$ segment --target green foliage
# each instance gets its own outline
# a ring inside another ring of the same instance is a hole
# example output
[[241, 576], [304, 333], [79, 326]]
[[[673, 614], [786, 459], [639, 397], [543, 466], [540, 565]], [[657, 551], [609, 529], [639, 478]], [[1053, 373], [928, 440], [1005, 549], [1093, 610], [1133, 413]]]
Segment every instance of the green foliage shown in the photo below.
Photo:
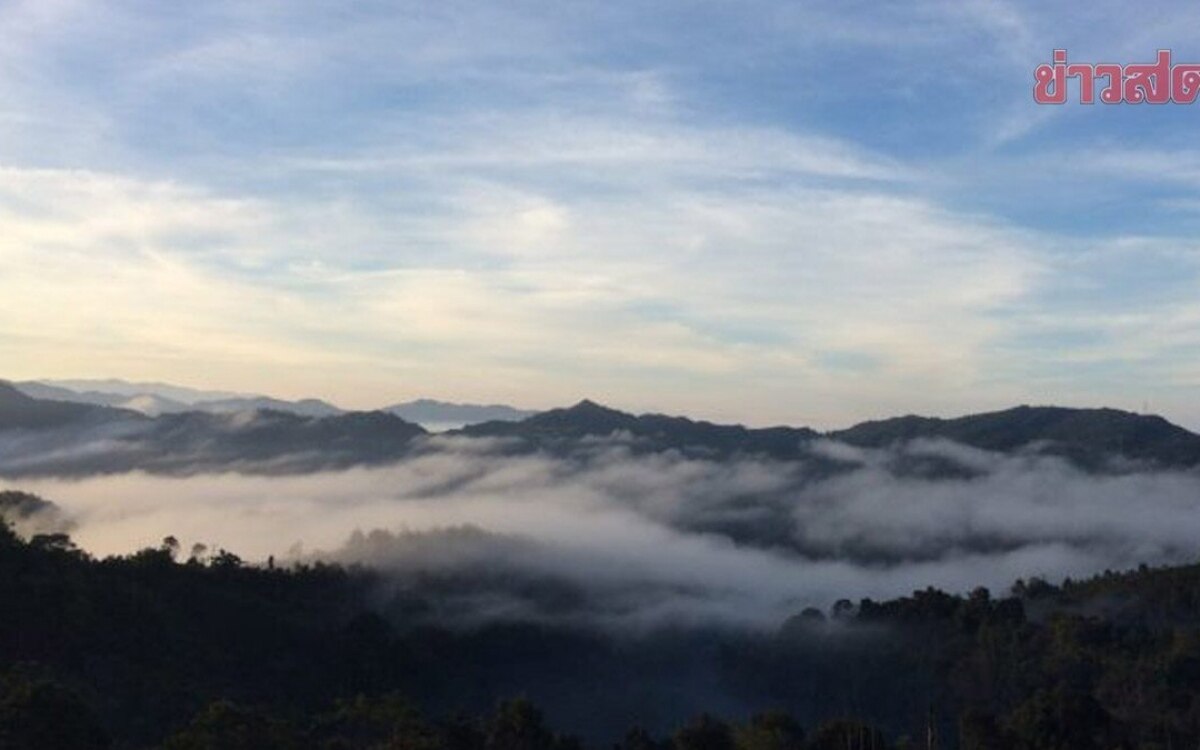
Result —
[[668, 750], [670, 743], [660, 741], [655, 739], [643, 728], [638, 726], [629, 729], [620, 742], [616, 744], [614, 750]]
[[[409, 750], [439, 750], [446, 745], [435, 728], [428, 724], [411, 701], [396, 692], [374, 697], [359, 695], [351, 699], [338, 701], [335, 710], [318, 718], [311, 733], [313, 737], [322, 739], [326, 745], [337, 747], [368, 747], [383, 750], [394, 748]], [[475, 748], [479, 743], [473, 740], [470, 745]]]
[[501, 702], [488, 725], [485, 750], [552, 750], [556, 740], [551, 732], [546, 728], [542, 714], [529, 700], [521, 699]]
[[728, 724], [707, 714], [701, 714], [686, 725], [678, 730], [673, 738], [674, 750], [734, 750], [734, 744], [733, 733]]
[[807, 746], [808, 750], [886, 750], [890, 747], [881, 731], [860, 721], [849, 719], [837, 719], [823, 724], [815, 730]]
[[[553, 717], [556, 693], [584, 696], [600, 709], [632, 693], [620, 720], [600, 727], [619, 739], [616, 750], [802, 750], [924, 747], [931, 736], [944, 748], [1038, 750], [1196, 747], [1200, 742], [1200, 566], [1141, 569], [1055, 585], [1039, 579], [1018, 583], [1007, 597], [980, 589], [961, 597], [929, 588], [891, 601], [838, 601], [828, 618], [810, 609], [773, 635], [668, 635], [643, 647], [534, 626], [489, 626], [465, 632], [403, 625], [404, 612], [380, 606], [378, 581], [371, 572], [320, 565], [265, 569], [246, 564], [228, 551], [195, 550], [185, 561], [176, 540], [123, 557], [92, 560], [64, 534], [42, 534], [25, 541], [0, 523], [0, 675], [0, 748], [108, 747], [110, 735], [120, 748], [197, 748], [280, 747], [429, 750], [573, 750], [580, 741], [558, 733], [529, 699], [494, 700], [541, 686], [538, 700]], [[783, 707], [733, 724], [705, 714], [682, 726], [667, 743], [627, 724], [645, 720], [658, 732], [678, 721], [678, 714], [638, 710], [638, 679], [647, 676], [689, 688], [700, 674], [707, 680], [703, 694], [737, 698], [739, 705]], [[467, 709], [454, 718], [429, 721], [423, 710]], [[704, 657], [719, 665], [714, 674], [686, 669]], [[22, 662], [42, 665], [35, 673], [13, 669]]]
[[780, 711], [772, 711], [754, 715], [748, 722], [737, 727], [734, 736], [736, 750], [801, 750], [804, 739], [804, 730], [791, 715]]
[[995, 716], [978, 708], [967, 708], [959, 718], [959, 741], [961, 750], [1007, 750], [1014, 746], [1015, 741], [1008, 732], [999, 725]]
[[52, 681], [27, 678], [18, 674], [12, 674], [0, 681], [0, 748], [7, 750], [97, 750], [110, 747], [109, 737], [92, 711], [75, 693]]
[[1014, 711], [1009, 721], [1009, 729], [1014, 742], [1013, 747], [1022, 750], [1102, 750], [1113, 746], [1115, 739], [1112, 718], [1090, 694], [1060, 688], [1040, 690]]
[[210, 705], [196, 717], [187, 727], [168, 738], [164, 745], [164, 750], [300, 750], [304, 745], [298, 732], [286, 723], [264, 713], [239, 707], [227, 701], [220, 701]]

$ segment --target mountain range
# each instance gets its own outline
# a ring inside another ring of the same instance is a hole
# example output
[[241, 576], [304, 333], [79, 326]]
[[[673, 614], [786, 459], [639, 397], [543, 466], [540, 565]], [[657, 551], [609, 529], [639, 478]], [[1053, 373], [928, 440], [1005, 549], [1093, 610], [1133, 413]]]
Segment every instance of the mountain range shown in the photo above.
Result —
[[[1200, 436], [1159, 417], [1116, 410], [1026, 406], [951, 419], [909, 416], [870, 422], [824, 433], [804, 427], [747, 428], [659, 414], [634, 415], [585, 400], [573, 406], [528, 415], [504, 406], [479, 407], [507, 417], [469, 425], [446, 433], [449, 437], [487, 439], [507, 453], [543, 451], [560, 455], [616, 444], [638, 453], [672, 452], [708, 460], [750, 455], [778, 461], [801, 461], [832, 472], [842, 459], [822, 447], [832, 443], [868, 451], [932, 441], [946, 441], [990, 452], [1057, 456], [1089, 471], [1122, 471], [1150, 468], [1189, 469], [1200, 465]], [[149, 415], [122, 402], [117, 405], [35, 398], [24, 388], [0, 382], [0, 474], [88, 473], [142, 470], [184, 473], [217, 469], [288, 472], [388, 462], [431, 446], [429, 430], [395, 412], [428, 416], [440, 408], [439, 402], [422, 401], [371, 412], [326, 411], [319, 401], [282, 402], [309, 405], [305, 410], [275, 408], [280, 401], [260, 396], [202, 401], [185, 410]], [[898, 471], [938, 477], [970, 475], [970, 465], [942, 456], [917, 455]], [[213, 407], [235, 401], [244, 407], [236, 410]]]
[[428, 399], [420, 399], [387, 406], [382, 410], [412, 422], [427, 426], [442, 425], [452, 425], [457, 427], [486, 422], [513, 422], [523, 420], [536, 415], [536, 411], [518, 409], [507, 405], [493, 404], [488, 405], [451, 403]]
[[[11, 384], [25, 395], [38, 399], [121, 408], [152, 416], [193, 411], [224, 414], [246, 411], [270, 410], [312, 417], [336, 416], [347, 411], [325, 401], [317, 399], [285, 400], [262, 395], [198, 389], [155, 382], [131, 382], [113, 379], [53, 380], [19, 382]], [[385, 406], [379, 410], [425, 426], [431, 430], [454, 428], [487, 421], [513, 421], [526, 418], [536, 413], [504, 405], [486, 405], [451, 403], [429, 399], [419, 399]]]
[[776, 427], [755, 429], [737, 425], [721, 425], [661, 414], [645, 414], [638, 416], [609, 408], [588, 400], [584, 400], [572, 407], [546, 411], [517, 422], [489, 422], [465, 427], [458, 433], [472, 437], [511, 438], [519, 440], [531, 447], [558, 448], [588, 438], [604, 438], [614, 435], [628, 439], [634, 449], [657, 451], [672, 449], [714, 457], [727, 456], [735, 453], [761, 455], [781, 459], [795, 458], [810, 443], [822, 435], [810, 428]]
[[191, 473], [208, 470], [248, 470], [273, 473], [317, 470], [393, 460], [404, 455], [412, 440], [427, 433], [421, 427], [385, 412], [349, 412], [326, 416], [313, 416], [268, 409], [246, 410], [230, 413], [188, 411], [151, 416], [126, 408], [32, 398], [13, 386], [0, 382], [0, 475], [89, 474], [139, 470], [168, 473]]

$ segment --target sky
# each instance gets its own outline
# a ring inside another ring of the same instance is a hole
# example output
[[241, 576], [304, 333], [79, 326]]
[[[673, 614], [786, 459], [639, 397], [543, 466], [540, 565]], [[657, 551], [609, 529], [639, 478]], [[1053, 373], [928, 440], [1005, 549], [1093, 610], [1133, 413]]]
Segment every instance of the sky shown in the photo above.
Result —
[[1147, 409], [1200, 429], [1200, 149], [1193, 144], [1197, 113], [1190, 106], [1039, 106], [1032, 101], [1033, 70], [1061, 47], [1077, 62], [1147, 62], [1169, 47], [1178, 61], [1200, 61], [1200, 7], [1193, 3], [904, 2], [459, 2], [109, 2], [0, 0], [0, 378], [114, 377], [329, 400], [356, 409], [423, 397], [547, 408], [587, 397], [633, 411], [663, 411], [726, 421], [830, 427], [901, 413], [950, 415], [1027, 403]]

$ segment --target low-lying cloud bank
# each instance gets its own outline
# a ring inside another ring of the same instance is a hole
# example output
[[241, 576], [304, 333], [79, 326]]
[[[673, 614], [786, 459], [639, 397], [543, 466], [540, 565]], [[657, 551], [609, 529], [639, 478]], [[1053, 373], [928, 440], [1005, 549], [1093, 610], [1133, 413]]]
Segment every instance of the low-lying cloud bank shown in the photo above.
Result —
[[[495, 440], [433, 437], [426, 451], [385, 467], [289, 476], [218, 474], [169, 477], [132, 473], [79, 480], [41, 479], [10, 484], [54, 500], [73, 521], [75, 541], [96, 555], [122, 554], [176, 535], [187, 550], [194, 541], [228, 549], [254, 561], [325, 560], [365, 564], [384, 572], [379, 604], [418, 621], [466, 624], [495, 619], [523, 619], [640, 630], [666, 624], [700, 623], [772, 628], [805, 606], [827, 606], [839, 598], [886, 598], [930, 585], [959, 591], [982, 585], [1001, 590], [1021, 576], [1079, 576], [1111, 568], [1194, 560], [1200, 535], [1200, 474], [1180, 472], [1085, 473], [1054, 457], [994, 454], [944, 442], [918, 441], [885, 450], [865, 450], [828, 442], [816, 450], [843, 468], [830, 473], [827, 462], [779, 462], [762, 459], [700, 460], [671, 453], [635, 454], [618, 440], [598, 441], [573, 456], [511, 455]], [[936, 477], [913, 470], [924, 462], [939, 465]]]

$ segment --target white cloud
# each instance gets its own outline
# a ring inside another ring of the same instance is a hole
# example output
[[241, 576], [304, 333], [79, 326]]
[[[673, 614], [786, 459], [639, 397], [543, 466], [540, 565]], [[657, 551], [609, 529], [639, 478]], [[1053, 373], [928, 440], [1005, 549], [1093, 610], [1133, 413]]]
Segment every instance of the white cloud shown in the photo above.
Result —
[[[457, 575], [483, 589], [460, 585], [453, 589], [492, 603], [512, 597], [508, 611], [529, 615], [520, 580], [562, 581], [583, 593], [576, 617], [629, 627], [695, 618], [771, 628], [806, 605], [827, 606], [838, 598], [893, 597], [930, 585], [961, 592], [979, 585], [1002, 591], [1018, 577], [1082, 575], [1145, 563], [1178, 563], [1191, 560], [1200, 517], [1195, 473], [1086, 474], [1050, 457], [999, 455], [942, 442], [920, 442], [894, 449], [854, 451], [861, 465], [830, 477], [809, 476], [803, 465], [749, 459], [721, 462], [685, 459], [671, 454], [632, 456], [617, 443], [597, 443], [588, 457], [507, 456], [493, 442], [434, 440], [431, 451], [386, 467], [294, 476], [204, 475], [178, 479], [132, 474], [77, 480], [26, 480], [20, 486], [58, 502], [77, 525], [73, 535], [83, 547], [97, 554], [123, 554], [175, 534], [188, 549], [193, 542], [224, 547], [255, 560], [288, 559], [291, 550], [349, 562], [365, 562], [392, 574], [400, 586], [420, 590], [420, 580]], [[972, 478], [935, 480], [895, 474], [889, 467], [917, 456], [963, 462], [979, 473]], [[479, 601], [465, 601], [466, 616], [480, 616]], [[828, 449], [846, 457], [844, 445]]]
[[[643, 166], [640, 178], [597, 177], [603, 192], [562, 196], [535, 185], [447, 177], [437, 181], [449, 202], [432, 217], [381, 217], [352, 204], [329, 213], [319, 203], [221, 197], [210, 190], [87, 172], [9, 169], [0, 172], [0, 199], [10, 230], [0, 245], [7, 272], [0, 280], [5, 315], [0, 321], [13, 335], [38, 329], [43, 341], [9, 344], [37, 372], [67, 355], [49, 352], [72, 340], [75, 368], [133, 351], [162, 368], [137, 374], [179, 380], [197, 357], [274, 381], [284, 368], [309, 367], [355, 391], [355, 363], [406, 373], [424, 390], [460, 372], [522, 371], [518, 402], [537, 402], [536, 391], [563, 400], [597, 390], [626, 399], [654, 376], [713, 379], [698, 396], [707, 401], [725, 384], [768, 376], [798, 378], [811, 393], [835, 388], [837, 377], [822, 372], [816, 357], [826, 350], [869, 351], [891, 378], [933, 377], [966, 388], [974, 377], [969, 366], [996, 331], [987, 310], [1021, 296], [1042, 270], [1020, 235], [919, 202], [863, 189], [723, 185], [698, 192], [674, 167]], [[423, 248], [404, 246], [405, 238], [428, 237]], [[311, 386], [301, 381], [283, 385], [292, 393]], [[666, 409], [696, 408], [694, 403], [659, 404]]]
[[[973, 150], [951, 163], [910, 155], [863, 121], [823, 121], [821, 107], [839, 110], [849, 92], [822, 89], [810, 100], [795, 94], [820, 86], [830, 44], [887, 52], [898, 66], [862, 66], [865, 83], [922, 86], [957, 59], [960, 76], [1029, 77], [1020, 59], [1051, 34], [1042, 9], [1008, 3], [928, 3], [884, 13], [908, 24], [899, 36], [875, 18], [759, 3], [749, 11], [696, 10], [677, 31], [671, 11], [588, 3], [563, 17], [537, 3], [491, 8], [469, 3], [401, 4], [381, 13], [338, 6], [222, 3], [171, 15], [100, 3], [10, 3], [0, 22], [0, 261], [0, 349], [11, 377], [115, 374], [329, 398], [364, 407], [414, 395], [500, 399], [545, 406], [589, 395], [630, 406], [760, 422], [809, 421], [826, 426], [892, 410], [950, 412], [1031, 398], [1021, 381], [995, 382], [1007, 360], [1022, 359], [1027, 378], [1057, 363], [1002, 347], [1057, 312], [1047, 293], [1072, 284], [1061, 240], [945, 206], [995, 176]], [[1061, 313], [1083, 328], [1091, 316], [1117, 349], [1149, 346], [1126, 321], [1139, 315], [1095, 300]], [[1143, 155], [1095, 168], [1191, 183], [1189, 163]], [[1177, 301], [1165, 311], [1172, 345], [1190, 345], [1188, 309]], [[635, 45], [618, 34], [636, 20], [646, 35]], [[1029, 130], [1018, 114], [997, 143]], [[1091, 357], [1088, 347], [1075, 347], [1063, 357]]]

